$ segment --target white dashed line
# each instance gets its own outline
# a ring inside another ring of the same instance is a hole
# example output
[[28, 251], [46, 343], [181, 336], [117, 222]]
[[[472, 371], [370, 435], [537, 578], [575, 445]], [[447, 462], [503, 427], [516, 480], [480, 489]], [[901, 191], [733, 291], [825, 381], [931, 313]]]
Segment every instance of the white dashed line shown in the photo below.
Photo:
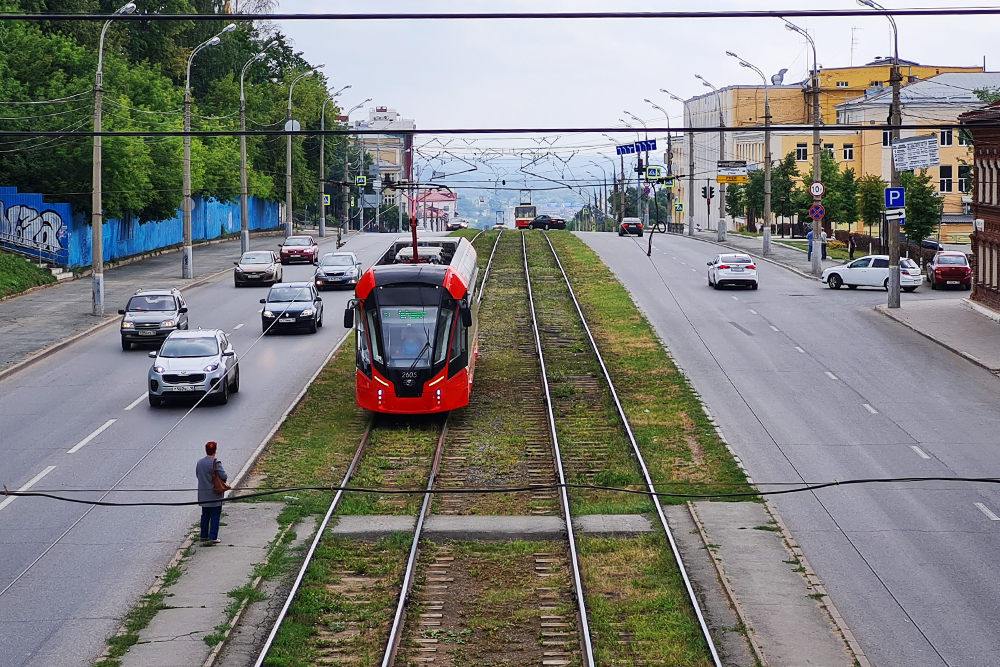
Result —
[[805, 350], [798, 346], [795, 346], [795, 350], [799, 352], [804, 354], [805, 352]]
[[770, 325], [771, 330], [775, 332], [779, 332], [779, 329], [776, 327], [772, 325]]
[[244, 323], [237, 324], [239, 325], [234, 326], [233, 331], [238, 330], [244, 326]]
[[147, 398], [149, 392], [145, 392], [132, 402], [126, 407], [123, 409], [126, 411], [130, 411], [138, 405]]
[[993, 512], [983, 503], [978, 502], [973, 504], [988, 517], [992, 521], [1000, 521], [1000, 516], [998, 516]]
[[692, 267], [691, 271], [693, 272], [697, 272], [695, 268], [694, 270]]
[[110, 419], [84, 439], [67, 451], [67, 454], [72, 454], [78, 451], [87, 444], [107, 429], [117, 421], [117, 419]]
[[684, 263], [682, 260], [681, 264], [686, 266], [687, 265], [685, 261]]
[[730, 297], [735, 300], [739, 301], [739, 298], [735, 296]]
[[837, 380], [838, 379], [832, 372], [826, 371], [825, 372], [825, 373], [829, 378], [833, 380]]
[[877, 410], [870, 405], [866, 403], [862, 405], [872, 414], [878, 414]]
[[911, 448], [917, 455], [923, 459], [930, 459], [931, 457], [920, 449], [918, 446], [913, 445]]
[[677, 259], [676, 257], [672, 256], [671, 258], [675, 260]]
[[[16, 491], [20, 492], [24, 492], [28, 490], [49, 473], [57, 466], [48, 466], [41, 472], [30, 480]], [[9, 496], [0, 503], [0, 511], [16, 499], [18, 496]]]
[[755, 315], [757, 315], [758, 314], [756, 310], [750, 309], [750, 312]]

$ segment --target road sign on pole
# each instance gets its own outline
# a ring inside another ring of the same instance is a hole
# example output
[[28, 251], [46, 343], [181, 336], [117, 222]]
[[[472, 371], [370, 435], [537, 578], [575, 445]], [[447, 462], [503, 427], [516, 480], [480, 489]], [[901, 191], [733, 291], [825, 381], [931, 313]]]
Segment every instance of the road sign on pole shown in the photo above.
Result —
[[748, 173], [747, 162], [744, 160], [721, 160], [717, 162], [717, 183], [731, 183], [744, 184], [748, 183]]
[[356, 186], [362, 187], [367, 185], [367, 176], [357, 176], [356, 179]]
[[905, 189], [901, 187], [896, 188], [885, 188], [884, 195], [885, 209], [904, 208], [905, 206]]
[[674, 208], [675, 212], [683, 212], [684, 210], [684, 204], [681, 202], [679, 202], [675, 204]]
[[327, 194], [323, 194], [323, 204], [327, 206], [331, 205], [331, 195]]
[[825, 192], [825, 187], [823, 183], [819, 181], [813, 181], [810, 186], [810, 193], [815, 197], [822, 197]]
[[808, 210], [809, 217], [814, 220], [819, 220], [823, 218], [825, 214], [825, 208], [820, 204], [815, 204]]
[[646, 168], [646, 176], [647, 180], [654, 180], [659, 179], [663, 177], [663, 167], [655, 166], [650, 166]]

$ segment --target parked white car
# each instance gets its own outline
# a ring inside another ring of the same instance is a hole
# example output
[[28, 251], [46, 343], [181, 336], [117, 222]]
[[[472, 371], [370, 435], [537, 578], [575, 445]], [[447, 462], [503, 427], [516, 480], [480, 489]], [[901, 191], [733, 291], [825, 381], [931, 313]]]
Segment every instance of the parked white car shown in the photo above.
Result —
[[746, 287], [756, 290], [758, 286], [758, 276], [755, 263], [749, 255], [741, 254], [720, 254], [712, 261], [708, 262], [708, 285], [717, 289], [726, 285], [734, 285]]
[[[843, 284], [852, 289], [862, 286], [879, 287], [888, 290], [889, 260], [888, 255], [871, 255], [853, 261], [845, 265], [830, 268], [825, 270], [822, 275], [822, 282], [826, 283], [832, 289], [839, 289]], [[918, 266], [913, 260], [906, 258], [900, 258], [900, 286], [903, 291], [912, 292], [918, 288], [923, 282], [923, 277]]]

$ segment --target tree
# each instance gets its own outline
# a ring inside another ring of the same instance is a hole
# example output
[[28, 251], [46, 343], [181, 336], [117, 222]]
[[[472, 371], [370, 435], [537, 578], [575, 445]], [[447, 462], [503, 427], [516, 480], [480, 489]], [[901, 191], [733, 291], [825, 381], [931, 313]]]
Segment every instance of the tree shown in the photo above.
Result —
[[918, 175], [911, 172], [904, 172], [900, 174], [900, 183], [906, 192], [906, 221], [903, 230], [908, 240], [918, 243], [935, 232], [941, 219], [943, 202], [931, 184], [931, 179], [924, 168]]
[[725, 200], [726, 208], [729, 214], [734, 217], [738, 216], [742, 217], [746, 215], [746, 187], [741, 184], [730, 184], [726, 190]]
[[772, 208], [776, 215], [787, 217], [792, 213], [792, 195], [798, 176], [798, 171], [794, 152], [789, 152], [780, 162], [772, 167]]
[[862, 220], [869, 228], [869, 236], [872, 232], [872, 227], [880, 224], [882, 213], [884, 209], [884, 191], [887, 186], [886, 182], [876, 175], [868, 174], [857, 180], [857, 212]]

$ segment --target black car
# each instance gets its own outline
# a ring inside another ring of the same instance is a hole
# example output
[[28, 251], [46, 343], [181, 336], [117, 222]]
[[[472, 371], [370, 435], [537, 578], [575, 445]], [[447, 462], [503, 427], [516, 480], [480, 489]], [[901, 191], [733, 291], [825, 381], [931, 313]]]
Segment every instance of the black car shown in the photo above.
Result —
[[318, 328], [323, 326], [323, 307], [322, 300], [312, 282], [290, 282], [272, 286], [267, 298], [259, 300], [264, 306], [261, 313], [262, 319], [262, 329], [265, 334], [283, 329], [305, 329], [312, 333], [316, 333]]
[[130, 299], [125, 309], [121, 309], [117, 312], [123, 316], [120, 327], [122, 350], [130, 350], [133, 343], [162, 343], [172, 331], [188, 329], [188, 309], [179, 289], [156, 289], [150, 290], [138, 289]]
[[634, 234], [642, 238], [643, 234], [643, 225], [641, 219], [636, 217], [625, 217], [619, 225], [618, 230], [618, 236], [624, 236]]
[[543, 214], [536, 217], [529, 222], [528, 228], [533, 229], [541, 229], [545, 230], [554, 229], [566, 230], [566, 220], [561, 218], [551, 216]]
[[937, 251], [941, 251], [945, 250], [944, 245], [935, 239], [931, 238], [927, 238], [922, 240], [920, 245], [923, 248], [931, 249]]

